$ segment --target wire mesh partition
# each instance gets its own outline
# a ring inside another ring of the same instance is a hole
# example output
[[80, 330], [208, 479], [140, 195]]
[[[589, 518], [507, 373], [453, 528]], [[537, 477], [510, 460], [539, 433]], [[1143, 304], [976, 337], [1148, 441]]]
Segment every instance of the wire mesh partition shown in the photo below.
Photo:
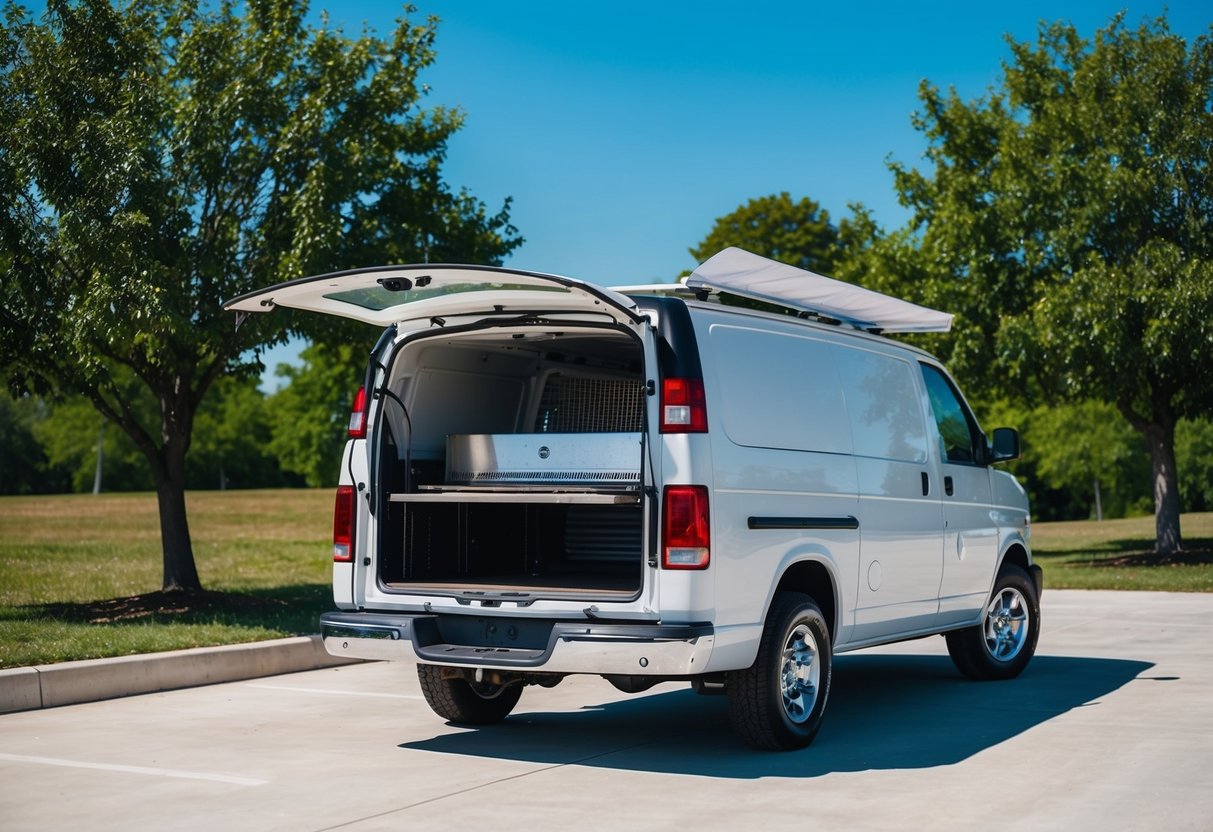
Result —
[[644, 384], [636, 379], [588, 377], [554, 374], [547, 379], [542, 393], [534, 431], [544, 433], [579, 433], [640, 432], [643, 428]]

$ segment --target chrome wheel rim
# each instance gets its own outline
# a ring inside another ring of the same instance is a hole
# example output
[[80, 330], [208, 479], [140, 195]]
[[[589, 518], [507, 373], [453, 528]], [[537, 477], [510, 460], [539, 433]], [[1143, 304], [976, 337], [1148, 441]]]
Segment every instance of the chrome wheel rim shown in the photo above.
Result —
[[991, 657], [997, 661], [1006, 662], [1013, 660], [1019, 655], [1028, 639], [1030, 628], [1026, 598], [1019, 590], [1012, 587], [1006, 587], [995, 594], [986, 610], [984, 630], [986, 648]]
[[821, 667], [815, 637], [807, 624], [800, 623], [792, 630], [785, 642], [782, 654], [780, 683], [784, 713], [792, 723], [801, 724], [808, 721], [817, 699], [820, 681]]

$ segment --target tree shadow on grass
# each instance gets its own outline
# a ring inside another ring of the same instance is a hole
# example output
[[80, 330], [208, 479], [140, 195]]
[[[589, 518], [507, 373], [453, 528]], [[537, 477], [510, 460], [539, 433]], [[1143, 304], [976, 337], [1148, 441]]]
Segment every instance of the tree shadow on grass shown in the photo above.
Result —
[[84, 602], [55, 602], [8, 607], [5, 617], [9, 620], [52, 620], [81, 624], [110, 625], [185, 624], [218, 623], [231, 626], [273, 629], [302, 633], [317, 632], [319, 614], [331, 608], [331, 587], [327, 584], [300, 584], [239, 592], [203, 591], [151, 592], [126, 597]]
[[1097, 548], [1083, 547], [1060, 549], [1039, 550], [1035, 553], [1046, 565], [1050, 559], [1067, 559], [1070, 563], [1096, 567], [1161, 567], [1177, 565], [1213, 565], [1213, 539], [1199, 538], [1185, 540], [1181, 551], [1162, 558], [1154, 553], [1154, 540], [1142, 538], [1128, 538], [1100, 543]]
[[589, 706], [578, 712], [525, 713], [525, 694], [516, 713], [498, 726], [441, 735], [427, 740], [401, 744], [400, 748], [548, 764], [562, 764], [740, 779], [768, 777], [817, 777], [828, 773], [935, 767], [955, 764], [1074, 709], [1101, 706], [1100, 699], [1127, 684], [1154, 665], [1142, 661], [1046, 656], [1037, 656], [1022, 676], [1011, 682], [977, 683], [960, 678], [947, 657], [906, 655], [853, 655], [838, 657], [826, 720], [811, 748], [788, 754], [754, 752], [740, 745], [727, 728], [727, 702], [722, 698], [697, 696], [689, 690], [666, 692]]

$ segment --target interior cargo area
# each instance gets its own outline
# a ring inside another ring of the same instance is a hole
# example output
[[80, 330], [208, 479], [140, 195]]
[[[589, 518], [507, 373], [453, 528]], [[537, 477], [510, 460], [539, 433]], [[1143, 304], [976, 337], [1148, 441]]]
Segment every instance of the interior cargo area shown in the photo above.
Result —
[[642, 349], [631, 332], [571, 326], [567, 329], [498, 326], [487, 330], [433, 335], [403, 344], [391, 362], [387, 385], [392, 394], [379, 398], [381, 435], [376, 438], [379, 541], [377, 563], [380, 584], [389, 591], [441, 593], [524, 593], [537, 596], [590, 598], [631, 596], [640, 591], [645, 560], [645, 505], [642, 495], [647, 397]]

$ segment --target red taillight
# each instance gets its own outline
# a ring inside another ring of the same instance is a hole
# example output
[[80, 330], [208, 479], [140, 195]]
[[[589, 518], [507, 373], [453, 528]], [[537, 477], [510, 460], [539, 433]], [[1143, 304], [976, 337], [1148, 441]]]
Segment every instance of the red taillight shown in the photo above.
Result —
[[663, 517], [662, 566], [668, 569], [705, 569], [710, 563], [709, 497], [706, 485], [670, 485], [665, 488], [663, 498]]
[[334, 510], [333, 535], [333, 562], [351, 562], [354, 557], [354, 534], [356, 518], [356, 492], [353, 486], [341, 485], [337, 487]]
[[361, 385], [357, 390], [352, 404], [348, 428], [349, 437], [357, 439], [365, 438], [367, 429], [368, 407], [369, 402], [365, 387]]
[[707, 418], [705, 392], [702, 379], [667, 378], [663, 379], [660, 422], [660, 430], [664, 433], [694, 433], [707, 431]]

